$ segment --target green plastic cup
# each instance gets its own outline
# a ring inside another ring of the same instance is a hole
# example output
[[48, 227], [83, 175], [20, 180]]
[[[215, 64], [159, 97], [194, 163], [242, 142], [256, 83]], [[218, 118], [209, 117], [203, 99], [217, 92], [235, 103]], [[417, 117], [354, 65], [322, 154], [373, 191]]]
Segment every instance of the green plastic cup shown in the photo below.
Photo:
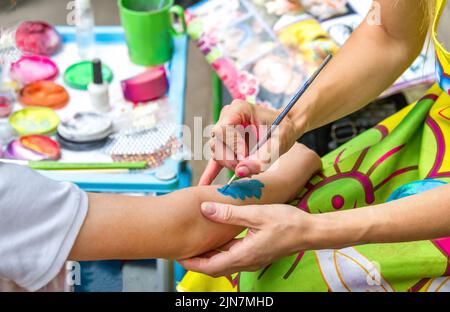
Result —
[[[174, 0], [118, 0], [118, 3], [122, 25], [124, 27], [130, 58], [133, 63], [144, 66], [154, 66], [163, 64], [171, 59], [173, 48], [173, 41], [172, 36], [185, 33], [186, 31], [186, 25], [184, 15], [184, 9], [178, 5], [174, 5]], [[181, 30], [177, 31], [174, 26], [175, 20], [176, 15], [181, 23]]]

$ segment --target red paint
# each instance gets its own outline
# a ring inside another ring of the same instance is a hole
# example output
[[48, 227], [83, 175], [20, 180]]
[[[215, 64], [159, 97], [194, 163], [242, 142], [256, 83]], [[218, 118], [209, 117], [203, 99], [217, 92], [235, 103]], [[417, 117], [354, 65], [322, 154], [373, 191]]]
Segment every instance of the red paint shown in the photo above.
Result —
[[0, 96], [0, 118], [4, 118], [9, 116], [12, 112], [13, 105], [10, 99], [4, 96]]
[[61, 151], [59, 143], [50, 138], [46, 136], [36, 135], [31, 135], [29, 136], [24, 136], [19, 139], [19, 142], [25, 147], [37, 153], [45, 155], [48, 159], [57, 160], [61, 157]]
[[334, 209], [340, 209], [344, 206], [345, 202], [344, 198], [340, 195], [335, 195], [332, 199], [332, 205]]

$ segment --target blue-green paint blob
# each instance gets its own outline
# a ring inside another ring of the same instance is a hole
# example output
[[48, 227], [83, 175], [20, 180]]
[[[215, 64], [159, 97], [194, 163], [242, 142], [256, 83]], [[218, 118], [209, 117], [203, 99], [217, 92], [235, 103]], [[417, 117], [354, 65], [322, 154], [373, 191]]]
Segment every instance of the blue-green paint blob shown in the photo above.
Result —
[[262, 189], [265, 185], [261, 182], [257, 180], [241, 180], [233, 182], [229, 187], [224, 186], [224, 187], [217, 189], [222, 195], [231, 197], [235, 199], [239, 199], [243, 200], [254, 197], [260, 199], [262, 195]]

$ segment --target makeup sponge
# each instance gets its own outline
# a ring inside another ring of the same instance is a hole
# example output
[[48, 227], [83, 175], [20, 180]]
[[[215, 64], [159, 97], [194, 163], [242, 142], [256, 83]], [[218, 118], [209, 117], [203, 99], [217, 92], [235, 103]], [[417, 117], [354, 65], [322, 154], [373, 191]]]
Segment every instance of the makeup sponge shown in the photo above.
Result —
[[149, 101], [157, 99], [165, 95], [168, 88], [168, 84], [165, 69], [163, 66], [149, 69], [143, 73], [129, 79], [122, 81], [121, 83], [124, 96], [126, 100], [136, 103], [140, 103]]

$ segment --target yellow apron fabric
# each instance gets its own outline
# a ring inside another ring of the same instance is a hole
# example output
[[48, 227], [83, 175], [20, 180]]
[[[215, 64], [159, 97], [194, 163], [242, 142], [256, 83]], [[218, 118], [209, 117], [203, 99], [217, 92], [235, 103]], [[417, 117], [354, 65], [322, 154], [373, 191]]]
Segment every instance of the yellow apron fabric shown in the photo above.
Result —
[[[311, 179], [292, 204], [305, 211], [316, 214], [368, 206], [415, 194], [450, 182], [450, 54], [437, 39], [436, 31], [446, 0], [437, 0], [437, 12], [433, 28], [433, 36], [437, 58], [436, 66], [437, 82], [422, 98], [323, 158], [324, 170]], [[450, 291], [450, 238], [436, 240], [391, 244], [373, 244], [334, 250], [308, 251], [284, 258], [257, 272], [243, 272], [234, 276], [214, 279], [201, 274], [189, 272], [177, 288], [181, 291], [386, 291]]]

